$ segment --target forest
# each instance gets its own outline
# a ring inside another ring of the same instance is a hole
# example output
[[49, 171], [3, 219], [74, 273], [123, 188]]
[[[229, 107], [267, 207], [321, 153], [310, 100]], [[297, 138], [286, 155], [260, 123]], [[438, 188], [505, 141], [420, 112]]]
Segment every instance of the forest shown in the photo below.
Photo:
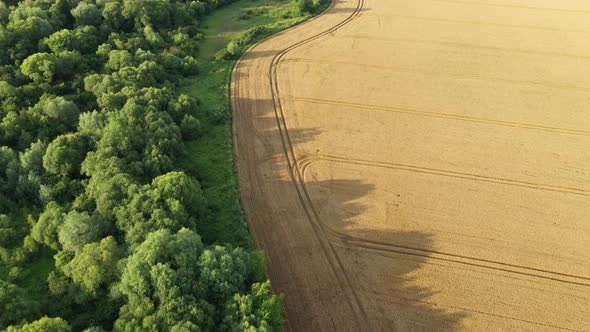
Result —
[[[223, 209], [239, 210], [232, 161], [208, 161], [207, 166], [191, 167], [191, 160], [207, 158], [213, 145], [216, 125], [231, 121], [227, 105], [212, 105], [226, 102], [227, 91], [208, 91], [207, 79], [216, 65], [228, 69], [247, 46], [276, 30], [301, 21], [326, 4], [305, 0], [272, 0], [289, 5], [281, 14], [287, 25], [250, 30], [234, 39], [211, 59], [202, 60], [198, 55], [204, 38], [200, 22], [234, 0], [187, 1], [183, 0], [5, 0], [0, 2], [0, 330], [15, 331], [279, 331], [283, 325], [281, 295], [273, 293], [264, 272], [264, 255], [254, 250], [242, 216], [221, 218]], [[230, 178], [202, 185], [214, 168], [229, 169]], [[209, 192], [224, 191], [230, 186], [231, 204]], [[218, 79], [220, 89], [227, 89], [228, 74]], [[195, 93], [186, 93], [192, 83], [202, 88]]]

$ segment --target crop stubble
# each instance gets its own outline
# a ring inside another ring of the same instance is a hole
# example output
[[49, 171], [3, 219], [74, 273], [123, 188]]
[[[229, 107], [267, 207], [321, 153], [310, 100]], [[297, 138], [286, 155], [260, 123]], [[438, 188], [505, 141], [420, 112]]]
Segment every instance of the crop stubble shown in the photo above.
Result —
[[238, 63], [233, 71], [231, 91], [234, 122], [234, 146], [244, 207], [255, 242], [269, 257], [269, 275], [276, 289], [285, 293], [288, 328], [295, 330], [589, 330], [590, 321], [590, 5], [582, 1], [548, 1], [517, 0], [473, 1], [427, 0], [415, 1], [339, 0], [322, 15], [254, 46]]

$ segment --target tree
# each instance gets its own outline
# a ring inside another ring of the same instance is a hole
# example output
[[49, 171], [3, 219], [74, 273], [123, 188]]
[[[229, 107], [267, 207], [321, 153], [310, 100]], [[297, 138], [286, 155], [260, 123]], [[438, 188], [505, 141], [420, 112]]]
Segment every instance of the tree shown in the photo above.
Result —
[[100, 219], [91, 217], [85, 212], [70, 211], [64, 218], [64, 222], [60, 227], [58, 233], [58, 239], [64, 251], [71, 252], [78, 252], [82, 250], [85, 245], [99, 240], [104, 233], [106, 226]]
[[164, 45], [164, 41], [163, 39], [158, 32], [153, 29], [150, 25], [147, 25], [143, 30], [144, 35], [146, 39], [150, 44], [153, 48], [159, 48], [163, 46]]
[[72, 31], [68, 29], [64, 29], [54, 33], [48, 37], [44, 41], [54, 54], [65, 50], [74, 49], [74, 45], [77, 45]]
[[18, 175], [19, 163], [17, 155], [13, 150], [5, 146], [0, 146], [0, 204], [0, 214], [11, 212], [7, 209], [10, 205], [9, 202], [13, 200], [5, 193], [13, 193], [16, 191], [18, 184]]
[[85, 54], [96, 52], [99, 40], [97, 36], [97, 29], [93, 26], [81, 26], [83, 27], [78, 27], [73, 30], [63, 29], [54, 33], [45, 39], [44, 40], [53, 53], [59, 53], [65, 51], [78, 51]]
[[34, 225], [31, 232], [31, 235], [34, 240], [47, 246], [55, 250], [59, 250], [58, 234], [58, 230], [62, 224], [64, 219], [63, 218], [64, 211], [56, 202], [51, 202], [47, 204], [44, 212], [40, 215], [38, 220]]
[[105, 65], [105, 68], [112, 71], [116, 71], [120, 70], [125, 67], [133, 66], [133, 57], [128, 51], [124, 50], [111, 50], [108, 55], [108, 61]]
[[161, 28], [168, 27], [171, 22], [171, 17], [172, 9], [171, 2], [166, 0], [123, 0], [124, 4], [122, 14], [125, 18], [134, 19], [136, 28], [139, 32], [144, 27], [150, 25], [156, 28]]
[[39, 203], [39, 191], [42, 184], [45, 173], [43, 166], [43, 159], [47, 146], [42, 141], [37, 141], [22, 153], [20, 153], [20, 167], [17, 192], [17, 197], [24, 202], [36, 205]]
[[102, 13], [100, 9], [93, 3], [85, 0], [80, 2], [75, 8], [70, 11], [75, 20], [76, 26], [97, 26], [101, 24], [102, 20]]
[[313, 0], [296, 0], [298, 9], [299, 9], [300, 13], [309, 13], [313, 12], [315, 8]]
[[82, 88], [83, 84], [83, 75], [79, 74], [88, 72], [88, 66], [86, 62], [87, 58], [83, 57], [78, 51], [71, 51], [67, 50], [59, 53], [58, 57], [61, 64], [68, 64], [66, 65], [62, 65], [60, 71], [55, 77], [57, 79], [62, 82], [67, 82], [68, 86], [74, 89]]
[[165, 71], [163, 67], [157, 63], [153, 61], [144, 61], [137, 67], [137, 71], [136, 78], [134, 79], [138, 87], [148, 87], [156, 85], [162, 81], [165, 75]]
[[19, 328], [15, 327], [9, 327], [6, 332], [37, 332], [41, 331], [46, 332], [71, 332], [71, 328], [66, 321], [59, 317], [55, 318], [50, 318], [45, 316], [40, 319], [28, 324], [26, 324]]
[[33, 301], [27, 300], [27, 297], [22, 289], [15, 285], [4, 281], [5, 280], [0, 279], [0, 329], [3, 329], [10, 325], [19, 324], [23, 320], [32, 318], [39, 310], [39, 304]]
[[41, 104], [43, 108], [43, 113], [48, 117], [66, 126], [67, 129], [74, 128], [77, 122], [80, 111], [75, 103], [66, 99], [62, 97], [57, 97], [55, 98], [50, 98], [46, 100]]
[[8, 16], [9, 18], [10, 11], [7, 5], [2, 1], [0, 1], [0, 23], [1, 25], [5, 25], [8, 21]]
[[270, 284], [268, 281], [263, 283], [254, 283], [251, 290], [248, 294], [235, 294], [231, 300], [227, 302], [223, 315], [223, 319], [220, 328], [221, 331], [249, 331], [253, 332], [258, 331], [283, 331], [283, 325], [281, 297], [273, 294], [270, 289]]
[[34, 81], [38, 83], [52, 83], [56, 74], [62, 67], [62, 62], [56, 55], [47, 53], [35, 53], [25, 59], [20, 67], [22, 72]]
[[54, 32], [54, 27], [47, 12], [38, 7], [30, 7], [31, 2], [19, 2], [18, 7], [13, 11], [9, 17], [9, 23], [5, 26], [9, 33], [8, 48], [7, 48], [10, 59], [16, 63], [18, 63], [30, 55], [38, 51], [38, 41]]
[[200, 136], [201, 132], [201, 124], [199, 120], [193, 116], [186, 114], [183, 118], [180, 127], [183, 138], [187, 140], [194, 139]]
[[171, 172], [154, 179], [151, 185], [147, 185], [140, 188], [127, 200], [116, 209], [117, 221], [119, 228], [125, 231], [127, 240], [130, 245], [137, 244], [143, 241], [148, 233], [161, 229], [168, 229], [172, 231], [177, 231], [184, 227], [195, 229], [198, 217], [204, 215], [205, 201], [199, 183], [194, 179], [181, 172]]
[[149, 234], [144, 242], [138, 246], [132, 255], [127, 259], [120, 283], [117, 288], [118, 292], [128, 301], [122, 308], [114, 327], [115, 331], [149, 330], [170, 331], [192, 331], [207, 330], [211, 328], [213, 323], [212, 319], [213, 307], [205, 301], [197, 297], [198, 291], [198, 269], [195, 263], [198, 259], [203, 247], [200, 237], [189, 229], [182, 229], [175, 234], [167, 230], [160, 230]]
[[89, 137], [83, 134], [75, 133], [73, 134], [67, 134], [59, 136], [48, 145], [47, 150], [43, 158], [43, 167], [50, 173], [65, 176], [71, 176], [76, 177], [80, 175], [80, 166], [90, 148], [90, 141]]
[[199, 284], [206, 292], [206, 298], [222, 307], [229, 298], [234, 294], [245, 288], [246, 280], [250, 274], [250, 255], [240, 248], [233, 249], [220, 246], [215, 246], [205, 250], [200, 257], [198, 263], [200, 271], [199, 280]]
[[107, 331], [100, 327], [92, 326], [94, 327], [90, 327], [84, 330], [83, 332], [107, 332]]
[[69, 277], [78, 284], [88, 293], [95, 295], [100, 287], [107, 286], [114, 282], [118, 275], [117, 261], [122, 257], [123, 253], [113, 237], [110, 236], [98, 242], [91, 243], [84, 245], [71, 261], [65, 265], [62, 269], [65, 275]]
[[46, 182], [39, 188], [39, 196], [42, 203], [46, 203], [54, 201], [64, 204], [68, 203], [80, 194], [83, 189], [83, 185], [81, 180], [72, 178], [65, 176], [53, 176], [49, 177], [46, 177]]
[[88, 159], [85, 163], [86, 174], [91, 175], [97, 170], [105, 169], [99, 164], [112, 158], [120, 159], [123, 167], [121, 171], [137, 177], [149, 179], [167, 172], [173, 169], [173, 164], [180, 152], [182, 145], [180, 130], [167, 113], [150, 106], [141, 98], [134, 97], [129, 99], [123, 108], [109, 119], [108, 125], [104, 128], [102, 137], [98, 143], [96, 152], [89, 154]]
[[[10, 248], [15, 246], [16, 242], [22, 239], [23, 235], [22, 228], [24, 227], [18, 227], [19, 225], [15, 224], [12, 218], [4, 214], [0, 214], [0, 248]], [[3, 260], [6, 265], [9, 259], [0, 259], [0, 265]]]
[[103, 129], [107, 126], [108, 121], [108, 114], [102, 112], [96, 111], [87, 112], [80, 114], [79, 119], [78, 126], [78, 130], [83, 133], [87, 134], [96, 138], [101, 138]]
[[132, 178], [128, 174], [120, 173], [113, 176], [109, 176], [105, 179], [99, 176], [94, 176], [91, 180], [88, 187], [88, 193], [94, 198], [96, 205], [96, 209], [101, 215], [109, 220], [114, 220], [116, 208], [124, 204], [124, 203], [129, 197], [129, 191], [131, 187], [136, 185]]
[[[104, 18], [104, 24], [114, 31], [124, 30], [128, 29], [130, 24], [127, 24], [127, 22], [131, 21], [122, 16], [123, 5], [121, 0], [115, 0], [106, 2], [102, 11], [102, 15]], [[132, 20], [131, 23], [132, 26]]]
[[[0, 124], [0, 135], [2, 135], [3, 144], [9, 145], [23, 150], [28, 147], [34, 142], [38, 140], [48, 141], [53, 139], [58, 135], [75, 129], [77, 123], [79, 110], [73, 102], [66, 100], [62, 97], [56, 97], [48, 95], [44, 95], [38, 103], [32, 107], [26, 107], [18, 110], [18, 112], [8, 112]], [[36, 98], [32, 96], [26, 98]]]

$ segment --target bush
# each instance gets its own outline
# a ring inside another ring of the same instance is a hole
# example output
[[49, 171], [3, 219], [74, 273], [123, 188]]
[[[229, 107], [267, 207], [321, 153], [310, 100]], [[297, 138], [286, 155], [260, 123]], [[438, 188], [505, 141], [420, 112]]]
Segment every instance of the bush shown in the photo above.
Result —
[[297, 7], [301, 14], [302, 13], [311, 13], [315, 10], [313, 0], [296, 0], [297, 2]]
[[225, 108], [220, 107], [216, 108], [212, 108], [208, 110], [208, 116], [210, 120], [213, 124], [218, 125], [230, 122], [231, 120], [231, 115], [229, 111]]
[[181, 132], [183, 139], [188, 140], [194, 139], [200, 136], [201, 132], [201, 125], [200, 121], [196, 118], [190, 115], [185, 115], [182, 120], [180, 126]]

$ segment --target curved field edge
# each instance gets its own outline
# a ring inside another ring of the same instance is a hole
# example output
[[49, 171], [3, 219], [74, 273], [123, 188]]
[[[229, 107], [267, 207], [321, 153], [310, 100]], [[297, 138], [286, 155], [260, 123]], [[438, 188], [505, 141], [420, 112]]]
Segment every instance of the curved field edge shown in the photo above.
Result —
[[[276, 71], [282, 58], [289, 52], [329, 34], [352, 21], [362, 11], [363, 1], [336, 1], [326, 14], [293, 31], [285, 32], [257, 45], [242, 58], [234, 70], [231, 90], [232, 106], [234, 117], [235, 151], [239, 174], [240, 188], [246, 214], [257, 246], [268, 249], [270, 264], [266, 267], [275, 287], [285, 293], [286, 327], [296, 330], [372, 330], [366, 314], [342, 268], [340, 260], [324, 236], [302, 188], [290, 137], [284, 117], [276, 79]], [[313, 137], [313, 129], [306, 135], [304, 131], [300, 136]], [[291, 262], [282, 262], [288, 256]], [[260, 211], [272, 211], [272, 213], [260, 213]]]
[[231, 74], [240, 57], [257, 44], [280, 32], [305, 22], [323, 12], [331, 5], [332, 1], [324, 0], [315, 3], [309, 12], [301, 12], [298, 1], [284, 0], [240, 0], [217, 11], [203, 20], [203, 41], [199, 52], [200, 74], [187, 80], [180, 91], [199, 99], [207, 115], [206, 122], [202, 123], [204, 135], [192, 141], [186, 142], [187, 156], [182, 165], [186, 172], [198, 178], [211, 209], [210, 214], [214, 222], [209, 223], [200, 230], [204, 240], [214, 239], [220, 243], [229, 243], [249, 248], [254, 248], [243, 211], [238, 186], [236, 166], [233, 153], [231, 102], [229, 95], [231, 80]]

